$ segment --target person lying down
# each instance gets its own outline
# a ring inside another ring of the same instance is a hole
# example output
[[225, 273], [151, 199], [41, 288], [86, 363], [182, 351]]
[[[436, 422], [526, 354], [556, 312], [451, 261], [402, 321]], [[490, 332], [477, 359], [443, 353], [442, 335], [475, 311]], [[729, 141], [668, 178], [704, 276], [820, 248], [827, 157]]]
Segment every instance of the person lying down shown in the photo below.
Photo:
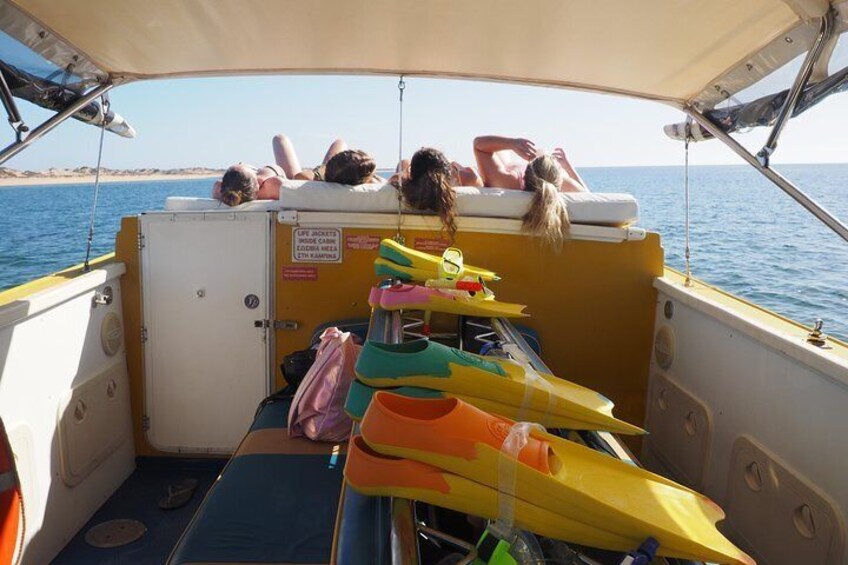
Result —
[[[562, 243], [571, 225], [565, 201], [559, 197], [559, 192], [589, 192], [586, 184], [569, 162], [563, 150], [558, 147], [550, 156], [541, 151], [529, 140], [496, 136], [482, 136], [475, 139], [474, 147], [479, 173], [470, 167], [464, 167], [447, 159], [441, 151], [433, 148], [422, 148], [414, 154], [410, 162], [402, 162], [398, 167], [400, 172], [390, 179], [400, 190], [407, 206], [416, 210], [434, 212], [439, 215], [444, 229], [450, 240], [454, 240], [457, 229], [457, 207], [455, 186], [482, 186], [518, 190], [533, 193], [527, 211], [522, 218], [522, 230], [556, 247]], [[510, 160], [511, 155], [505, 153], [512, 153], [520, 159], [519, 163]]]
[[229, 206], [234, 206], [254, 200], [279, 200], [280, 189], [284, 180], [315, 180], [350, 185], [384, 182], [382, 178], [376, 175], [376, 162], [369, 154], [361, 150], [349, 149], [343, 139], [336, 139], [329, 147], [321, 164], [311, 169], [302, 168], [293, 145], [289, 138], [282, 134], [274, 136], [272, 143], [276, 164], [259, 167], [241, 163], [229, 167], [221, 180], [215, 182], [211, 196]]

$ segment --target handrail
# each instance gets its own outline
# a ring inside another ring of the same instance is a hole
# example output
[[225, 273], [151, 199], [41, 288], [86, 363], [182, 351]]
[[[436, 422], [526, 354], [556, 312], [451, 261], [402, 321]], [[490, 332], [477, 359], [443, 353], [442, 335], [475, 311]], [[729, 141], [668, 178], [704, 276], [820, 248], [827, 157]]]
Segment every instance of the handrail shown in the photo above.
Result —
[[821, 19], [820, 29], [813, 45], [809, 50], [783, 105], [767, 140], [763, 147], [757, 155], [758, 160], [763, 166], [768, 167], [770, 158], [776, 147], [780, 135], [784, 127], [793, 113], [802, 92], [807, 83], [815, 65], [818, 61], [828, 40], [831, 36], [834, 28], [834, 17], [833, 10], [829, 9]]

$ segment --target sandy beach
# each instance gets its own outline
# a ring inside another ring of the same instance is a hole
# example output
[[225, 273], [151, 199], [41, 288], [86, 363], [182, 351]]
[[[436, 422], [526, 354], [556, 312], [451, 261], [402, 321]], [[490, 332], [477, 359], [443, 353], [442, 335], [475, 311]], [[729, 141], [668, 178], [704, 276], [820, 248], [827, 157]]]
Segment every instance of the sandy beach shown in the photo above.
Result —
[[[13, 177], [0, 178], [0, 187], [19, 186], [56, 185], [75, 184], [94, 184], [95, 176], [79, 176], [63, 176]], [[205, 173], [199, 174], [161, 174], [139, 175], [101, 175], [101, 183], [152, 181], [170, 181], [202, 179], [206, 178], [212, 180], [220, 177], [220, 175]]]

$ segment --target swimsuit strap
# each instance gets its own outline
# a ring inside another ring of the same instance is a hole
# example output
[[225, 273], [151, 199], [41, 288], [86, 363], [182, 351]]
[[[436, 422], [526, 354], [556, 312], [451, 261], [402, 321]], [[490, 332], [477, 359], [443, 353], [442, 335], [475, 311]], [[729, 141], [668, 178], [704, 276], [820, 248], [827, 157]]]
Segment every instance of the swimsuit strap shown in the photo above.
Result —
[[279, 176], [285, 177], [285, 173], [281, 167], [275, 164], [270, 164], [265, 166], [275, 172], [276, 175]]

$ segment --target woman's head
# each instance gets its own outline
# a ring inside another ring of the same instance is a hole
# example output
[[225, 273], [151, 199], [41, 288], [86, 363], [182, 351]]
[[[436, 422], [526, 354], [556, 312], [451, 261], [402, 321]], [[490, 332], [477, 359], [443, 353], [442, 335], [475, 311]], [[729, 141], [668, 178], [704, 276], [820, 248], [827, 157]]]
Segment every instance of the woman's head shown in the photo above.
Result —
[[444, 227], [452, 239], [457, 231], [456, 220], [456, 209], [455, 194], [451, 184], [452, 170], [451, 164], [441, 151], [431, 148], [422, 148], [414, 154], [410, 162], [408, 174], [404, 179], [401, 187], [403, 196], [408, 205], [414, 209], [419, 210], [433, 211], [438, 214]]
[[370, 182], [376, 169], [376, 161], [367, 153], [360, 150], [352, 150], [348, 149], [340, 152], [333, 156], [326, 164], [324, 172], [324, 179], [328, 182], [350, 185], [355, 185], [364, 184]]
[[255, 170], [248, 166], [243, 164], [239, 164], [231, 167], [226, 171], [222, 179], [220, 189], [220, 198], [222, 202], [230, 206], [236, 206], [242, 203], [254, 200], [259, 190], [259, 184]]
[[523, 218], [523, 228], [529, 232], [542, 237], [549, 242], [555, 244], [561, 243], [564, 235], [570, 225], [566, 206], [559, 194], [563, 178], [563, 172], [559, 164], [550, 155], [540, 155], [528, 163], [524, 177], [525, 190], [533, 193], [533, 198], [528, 211]]

